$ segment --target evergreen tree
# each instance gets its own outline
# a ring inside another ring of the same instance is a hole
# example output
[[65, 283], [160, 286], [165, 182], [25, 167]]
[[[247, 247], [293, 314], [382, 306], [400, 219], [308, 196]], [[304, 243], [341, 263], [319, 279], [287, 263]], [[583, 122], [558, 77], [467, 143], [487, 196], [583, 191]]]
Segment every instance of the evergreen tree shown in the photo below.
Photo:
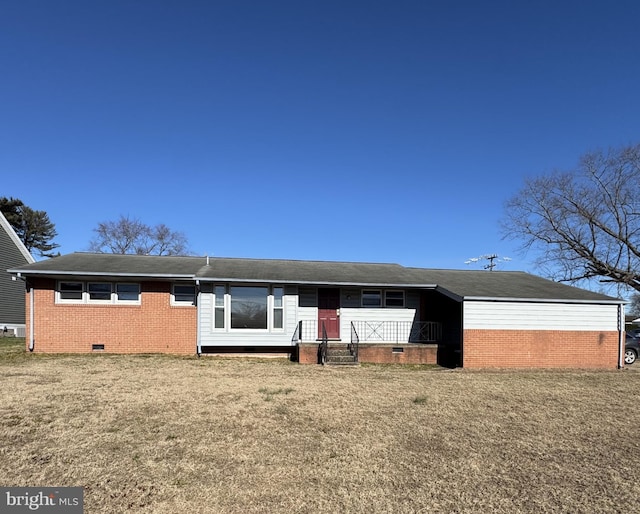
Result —
[[21, 200], [13, 198], [0, 197], [0, 210], [30, 253], [36, 250], [40, 256], [47, 257], [53, 257], [60, 254], [52, 251], [60, 246], [52, 241], [57, 235], [54, 225], [45, 211], [34, 210], [24, 204]]

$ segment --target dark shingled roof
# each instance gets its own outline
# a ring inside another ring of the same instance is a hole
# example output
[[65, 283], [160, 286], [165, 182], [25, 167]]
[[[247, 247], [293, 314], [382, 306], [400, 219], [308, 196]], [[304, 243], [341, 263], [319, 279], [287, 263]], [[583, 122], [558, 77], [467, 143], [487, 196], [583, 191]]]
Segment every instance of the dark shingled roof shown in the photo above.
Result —
[[446, 270], [411, 268], [406, 268], [413, 281], [425, 283], [436, 283], [438, 287], [464, 298], [529, 299], [587, 301], [600, 301], [620, 303], [622, 301], [606, 295], [556, 282], [524, 272], [512, 271]]
[[103, 276], [108, 277], [171, 278], [211, 281], [257, 282], [324, 285], [436, 288], [459, 298], [516, 299], [619, 303], [620, 300], [601, 294], [555, 282], [523, 272], [515, 272], [463, 270], [443, 270], [405, 267], [395, 264], [259, 259], [150, 256], [106, 254], [75, 253], [26, 265], [8, 271], [28, 276], [33, 275], [56, 277], [74, 276], [79, 277]]
[[290, 283], [360, 285], [390, 285], [403, 283], [401, 279], [405, 268], [397, 264], [383, 264], [317, 261], [275, 260], [223, 258], [212, 258], [209, 265], [199, 270], [198, 277], [203, 279], [243, 281], [258, 281]]
[[196, 271], [206, 263], [206, 259], [202, 257], [183, 257], [128, 255], [111, 254], [74, 253], [37, 262], [33, 264], [9, 270], [11, 272], [20, 272], [25, 275], [63, 276], [67, 275], [82, 276], [118, 276], [141, 277], [193, 277]]

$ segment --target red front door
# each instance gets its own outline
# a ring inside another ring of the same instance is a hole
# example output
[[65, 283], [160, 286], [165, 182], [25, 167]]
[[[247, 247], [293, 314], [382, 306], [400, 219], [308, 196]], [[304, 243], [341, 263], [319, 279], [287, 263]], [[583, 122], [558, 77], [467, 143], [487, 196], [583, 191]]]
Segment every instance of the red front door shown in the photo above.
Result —
[[340, 321], [339, 317], [340, 299], [340, 290], [336, 288], [320, 288], [318, 291], [318, 336], [320, 340], [323, 336], [323, 322], [329, 339], [340, 339]]

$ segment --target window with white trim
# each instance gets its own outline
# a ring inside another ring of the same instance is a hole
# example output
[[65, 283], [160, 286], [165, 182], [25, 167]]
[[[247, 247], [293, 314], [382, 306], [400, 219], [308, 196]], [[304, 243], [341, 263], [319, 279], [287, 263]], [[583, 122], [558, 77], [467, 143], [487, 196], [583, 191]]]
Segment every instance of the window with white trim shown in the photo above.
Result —
[[273, 329], [283, 329], [284, 314], [283, 291], [283, 287], [276, 286], [278, 287], [273, 287]]
[[382, 294], [381, 290], [364, 289], [362, 292], [362, 307], [381, 307], [382, 303]]
[[59, 282], [58, 287], [58, 299], [61, 301], [70, 301], [81, 302], [83, 301], [84, 285], [82, 282]]
[[225, 302], [226, 286], [222, 285], [216, 285], [214, 288], [214, 329], [225, 329]]
[[267, 322], [268, 288], [261, 286], [230, 286], [230, 303], [231, 329], [267, 329]]
[[56, 298], [56, 302], [61, 303], [123, 304], [136, 305], [140, 305], [140, 283], [85, 282], [60, 281], [57, 285]]
[[405, 303], [405, 292], [402, 290], [386, 290], [385, 293], [385, 307], [404, 307]]
[[139, 302], [140, 296], [140, 285], [136, 283], [116, 283], [115, 288], [115, 298], [116, 302], [120, 302], [135, 303]]
[[196, 302], [196, 289], [195, 285], [183, 284], [173, 284], [172, 304], [177, 305], [194, 306]]
[[213, 329], [217, 331], [240, 331], [244, 330], [277, 331], [284, 331], [284, 286], [250, 285], [220, 285], [214, 285], [213, 292]]
[[87, 287], [88, 301], [111, 302], [112, 284], [107, 282], [88, 282]]

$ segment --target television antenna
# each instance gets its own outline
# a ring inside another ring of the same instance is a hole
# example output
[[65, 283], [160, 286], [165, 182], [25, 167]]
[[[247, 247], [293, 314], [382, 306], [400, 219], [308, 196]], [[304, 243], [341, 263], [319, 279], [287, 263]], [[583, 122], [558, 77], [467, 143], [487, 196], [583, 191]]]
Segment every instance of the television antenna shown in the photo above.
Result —
[[501, 257], [497, 254], [493, 253], [494, 254], [485, 254], [478, 257], [471, 258], [466, 261], [465, 260], [465, 264], [474, 264], [483, 261], [489, 261], [483, 265], [483, 269], [487, 270], [492, 271], [496, 268], [499, 263], [508, 262], [512, 260], [511, 258], [507, 257]]

